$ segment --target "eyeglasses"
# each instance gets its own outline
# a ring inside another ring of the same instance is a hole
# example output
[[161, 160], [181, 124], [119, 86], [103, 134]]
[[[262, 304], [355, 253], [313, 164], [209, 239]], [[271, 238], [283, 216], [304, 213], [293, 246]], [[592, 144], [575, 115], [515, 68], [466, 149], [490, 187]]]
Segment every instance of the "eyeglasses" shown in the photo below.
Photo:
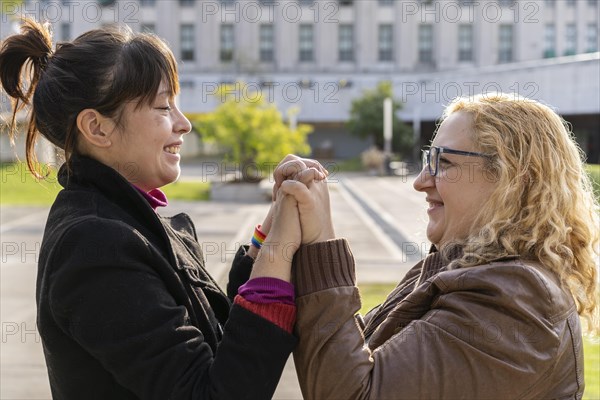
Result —
[[429, 174], [433, 177], [437, 176], [440, 156], [443, 153], [471, 156], [482, 157], [489, 158], [490, 156], [482, 153], [472, 152], [451, 149], [444, 147], [432, 146], [427, 149], [422, 149], [422, 160], [423, 166], [427, 166]]

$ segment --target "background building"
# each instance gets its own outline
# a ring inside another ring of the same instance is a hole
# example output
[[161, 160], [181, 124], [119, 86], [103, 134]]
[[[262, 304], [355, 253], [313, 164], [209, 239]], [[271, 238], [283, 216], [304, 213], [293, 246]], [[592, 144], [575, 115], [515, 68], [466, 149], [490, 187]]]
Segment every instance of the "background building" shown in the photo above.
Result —
[[[179, 60], [182, 88], [180, 103], [185, 113], [193, 114], [211, 111], [219, 102], [213, 95], [220, 84], [244, 81], [253, 89], [262, 91], [284, 111], [293, 106], [299, 107], [298, 121], [312, 124], [316, 128], [310, 139], [314, 154], [340, 158], [354, 157], [371, 143], [349, 136], [345, 128], [352, 99], [382, 80], [392, 80], [396, 96], [406, 103], [400, 117], [413, 126], [418, 144], [428, 142], [442, 109], [453, 97], [497, 90], [513, 92], [540, 100], [554, 106], [571, 124], [592, 162], [600, 162], [600, 61], [598, 29], [600, 6], [599, 0], [228, 0], [66, 0], [58, 1], [28, 0], [14, 11], [44, 18], [52, 23], [56, 40], [69, 40], [94, 27], [125, 23], [134, 30], [153, 32], [167, 40]], [[2, 29], [5, 36], [7, 15], [3, 15]], [[194, 152], [203, 148], [199, 143], [191, 147]], [[248, 91], [239, 95], [253, 95]]]

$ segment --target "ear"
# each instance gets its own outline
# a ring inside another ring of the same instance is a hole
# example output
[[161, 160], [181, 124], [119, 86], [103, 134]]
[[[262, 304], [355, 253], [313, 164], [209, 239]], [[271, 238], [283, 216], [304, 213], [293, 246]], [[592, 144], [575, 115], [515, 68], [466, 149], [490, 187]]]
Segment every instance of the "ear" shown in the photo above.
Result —
[[77, 126], [83, 138], [87, 144], [96, 147], [106, 148], [111, 146], [110, 138], [115, 130], [116, 127], [114, 122], [109, 118], [100, 114], [97, 110], [91, 109], [84, 109], [77, 115]]

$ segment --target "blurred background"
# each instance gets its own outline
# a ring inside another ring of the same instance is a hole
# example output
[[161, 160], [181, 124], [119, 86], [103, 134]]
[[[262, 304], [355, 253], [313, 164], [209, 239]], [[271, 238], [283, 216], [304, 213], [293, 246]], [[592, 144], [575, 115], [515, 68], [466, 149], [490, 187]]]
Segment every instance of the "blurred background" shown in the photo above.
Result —
[[[219, 121], [205, 121], [227, 101], [242, 106], [252, 103], [277, 111], [280, 123], [288, 127], [273, 134], [283, 142], [294, 132], [298, 135], [286, 149], [324, 160], [342, 160], [369, 163], [369, 157], [378, 159], [384, 149], [388, 160], [417, 162], [419, 149], [430, 141], [443, 107], [455, 97], [497, 91], [516, 93], [552, 105], [570, 124], [590, 163], [600, 162], [600, 61], [598, 29], [600, 5], [598, 0], [205, 0], [2, 0], [1, 37], [18, 31], [17, 18], [23, 14], [51, 23], [56, 42], [71, 40], [89, 29], [126, 24], [134, 31], [154, 33], [167, 41], [179, 61], [181, 89], [178, 101], [184, 113], [192, 120], [197, 134], [187, 136], [183, 161], [210, 157], [218, 159], [231, 155], [231, 139], [248, 138], [253, 134], [235, 127], [227, 139], [215, 134]], [[385, 148], [383, 136], [383, 98], [393, 98], [393, 121], [391, 147]], [[15, 155], [4, 132], [1, 136], [2, 162], [12, 161]], [[42, 161], [53, 161], [55, 151], [42, 143], [39, 147]], [[11, 106], [3, 95], [0, 111], [6, 116]], [[245, 160], [228, 158], [234, 162], [255, 161], [255, 156]], [[276, 162], [282, 154], [268, 154]], [[17, 154], [23, 154], [22, 145], [17, 144]]]
[[[267, 176], [287, 152], [315, 157], [333, 172], [329, 178], [336, 231], [349, 239], [356, 257], [365, 311], [381, 302], [407, 270], [430, 248], [424, 230], [426, 218], [424, 197], [412, 189], [412, 175], [420, 170], [419, 149], [430, 142], [443, 108], [456, 97], [500, 91], [531, 98], [552, 106], [569, 124], [587, 159], [587, 167], [600, 200], [600, 63], [598, 27], [600, 16], [600, 0], [79, 0], [0, 0], [0, 40], [17, 32], [21, 15], [50, 23], [55, 42], [69, 41], [92, 28], [110, 27], [154, 34], [166, 40], [178, 61], [181, 87], [176, 101], [194, 126], [182, 149], [182, 178], [164, 189], [170, 201], [166, 215], [186, 210], [196, 222], [210, 271], [223, 286], [231, 256], [268, 210], [272, 181], [264, 178], [260, 184], [228, 184], [233, 181], [259, 181]], [[35, 280], [40, 243], [48, 210], [60, 188], [54, 168], [61, 163], [60, 152], [42, 139], [36, 148], [44, 181], [38, 182], [25, 170], [23, 134], [11, 145], [8, 132], [11, 104], [0, 90], [0, 226], [2, 254], [0, 278], [2, 332], [0, 356], [0, 399], [49, 399], [47, 372], [35, 323]], [[586, 399], [600, 399], [600, 344], [598, 337], [585, 337]], [[301, 399], [293, 365], [287, 365], [274, 400]], [[22, 134], [28, 117], [26, 111], [16, 117]]]

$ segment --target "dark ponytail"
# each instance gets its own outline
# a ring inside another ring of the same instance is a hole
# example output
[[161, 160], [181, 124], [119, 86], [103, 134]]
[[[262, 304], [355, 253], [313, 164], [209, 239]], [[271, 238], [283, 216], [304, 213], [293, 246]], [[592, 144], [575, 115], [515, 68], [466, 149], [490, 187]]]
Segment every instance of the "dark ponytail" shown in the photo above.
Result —
[[[156, 36], [147, 34], [134, 34], [128, 27], [91, 30], [71, 41], [58, 43], [54, 53], [51, 46], [51, 35], [48, 27], [29, 19], [24, 19], [20, 34], [8, 37], [0, 48], [0, 81], [5, 91], [13, 100], [13, 113], [10, 128], [12, 140], [15, 134], [17, 112], [27, 105], [31, 105], [31, 118], [27, 129], [26, 148], [27, 163], [31, 172], [37, 176], [36, 169], [35, 145], [38, 132], [56, 146], [64, 150], [65, 159], [68, 169], [71, 154], [77, 151], [78, 130], [77, 125], [77, 116], [83, 109], [94, 109], [103, 115], [112, 118], [120, 127], [123, 107], [128, 101], [139, 101], [139, 106], [153, 102], [161, 82], [165, 82], [171, 94], [175, 95], [179, 91], [176, 61], [172, 53], [165, 43]], [[28, 88], [20, 79], [24, 68], [28, 68], [29, 76]]]
[[[52, 36], [47, 24], [43, 25], [31, 19], [24, 19], [21, 28], [21, 34], [11, 36], [5, 40], [0, 49], [0, 81], [5, 91], [13, 100], [13, 111], [9, 128], [10, 143], [14, 143], [17, 127], [17, 113], [30, 104], [30, 100], [52, 54]], [[39, 131], [36, 126], [36, 119], [35, 110], [31, 110], [31, 117], [27, 131], [26, 144], [26, 156], [28, 167], [33, 174], [39, 177], [34, 166], [37, 161], [34, 150], [37, 137]], [[23, 67], [29, 78], [29, 82], [23, 82], [22, 77]]]

